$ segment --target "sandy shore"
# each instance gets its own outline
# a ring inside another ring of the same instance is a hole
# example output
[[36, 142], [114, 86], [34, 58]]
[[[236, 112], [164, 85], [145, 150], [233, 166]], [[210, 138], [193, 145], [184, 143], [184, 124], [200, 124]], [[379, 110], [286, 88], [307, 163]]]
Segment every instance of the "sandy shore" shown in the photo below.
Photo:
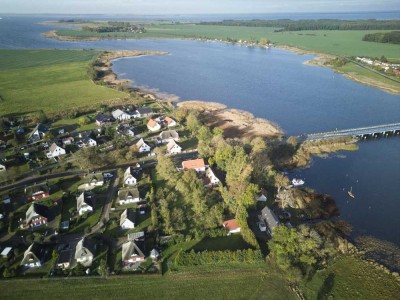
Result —
[[192, 109], [201, 111], [206, 124], [212, 127], [218, 127], [224, 130], [224, 136], [231, 138], [239, 137], [242, 138], [253, 138], [258, 136], [265, 137], [279, 137], [283, 135], [282, 130], [276, 125], [264, 119], [254, 117], [251, 113], [235, 109], [230, 109], [222, 104], [213, 102], [197, 101], [186, 101], [176, 104], [180, 108]]

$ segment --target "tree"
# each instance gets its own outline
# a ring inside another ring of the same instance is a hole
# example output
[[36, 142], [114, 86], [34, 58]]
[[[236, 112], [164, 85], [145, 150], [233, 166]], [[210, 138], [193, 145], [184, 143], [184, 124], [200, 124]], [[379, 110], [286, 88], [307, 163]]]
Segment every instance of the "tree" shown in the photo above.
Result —
[[200, 121], [198, 120], [199, 114], [195, 112], [190, 112], [186, 119], [186, 125], [188, 129], [192, 132], [196, 132], [200, 127], [202, 125]]
[[85, 274], [85, 268], [82, 264], [78, 263], [75, 268], [74, 268], [72, 272], [74, 274], [72, 275], [79, 276], [84, 276]]
[[90, 119], [88, 117], [84, 116], [83, 116], [78, 119], [78, 123], [81, 127], [82, 126], [86, 125], [90, 123]]
[[259, 45], [262, 46], [267, 46], [271, 43], [270, 42], [269, 40], [265, 38], [261, 38], [259, 41]]
[[110, 272], [105, 259], [102, 259], [100, 262], [99, 266], [97, 270], [98, 273], [101, 277], [106, 278], [109, 276]]

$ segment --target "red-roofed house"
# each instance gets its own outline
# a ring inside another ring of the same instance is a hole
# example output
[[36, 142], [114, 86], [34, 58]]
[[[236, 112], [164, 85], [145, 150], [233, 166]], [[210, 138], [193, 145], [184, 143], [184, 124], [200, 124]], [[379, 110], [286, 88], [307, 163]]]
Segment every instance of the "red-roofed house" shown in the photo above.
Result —
[[168, 127], [173, 127], [177, 125], [176, 121], [169, 117], [167, 117], [166, 116], [165, 121]]
[[223, 227], [228, 231], [228, 235], [233, 233], [237, 233], [240, 232], [240, 227], [236, 220], [237, 219], [232, 219], [223, 222]]
[[157, 122], [154, 120], [150, 119], [147, 124], [147, 128], [151, 131], [153, 132], [158, 131], [161, 129], [161, 125]]
[[196, 160], [191, 160], [183, 161], [182, 164], [182, 168], [185, 170], [194, 170], [197, 172], [204, 172], [206, 169], [204, 159], [194, 159]]

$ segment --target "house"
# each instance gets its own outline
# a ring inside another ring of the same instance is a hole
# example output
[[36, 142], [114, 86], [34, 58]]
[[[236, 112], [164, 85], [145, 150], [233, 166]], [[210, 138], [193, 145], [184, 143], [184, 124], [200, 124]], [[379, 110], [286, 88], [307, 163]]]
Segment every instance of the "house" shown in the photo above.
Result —
[[262, 191], [262, 193], [257, 196], [256, 195], [256, 200], [260, 202], [266, 202], [267, 200], [267, 196], [265, 195], [267, 195], [266, 191]]
[[93, 212], [94, 208], [95, 208], [93, 196], [86, 195], [83, 191], [76, 199], [77, 201], [77, 210], [80, 216], [87, 212]]
[[124, 179], [124, 184], [130, 186], [136, 185], [137, 181], [137, 179], [132, 175], [131, 171], [131, 167], [129, 167], [125, 170], [123, 181]]
[[82, 139], [81, 140], [82, 143], [85, 148], [97, 146], [97, 141], [93, 139], [88, 135], [83, 135]]
[[76, 262], [81, 264], [86, 267], [87, 267], [91, 266], [94, 256], [95, 246], [88, 238], [84, 237], [76, 244], [74, 259], [76, 260]]
[[5, 247], [2, 251], [0, 255], [5, 258], [9, 258], [7, 257], [11, 256], [12, 252], [12, 247]]
[[135, 217], [136, 213], [134, 210], [130, 209], [125, 209], [121, 215], [120, 218], [120, 227], [124, 230], [126, 230], [135, 228]]
[[128, 120], [132, 117], [130, 115], [119, 109], [112, 111], [112, 115], [115, 120], [123, 121], [124, 120]]
[[39, 184], [35, 184], [31, 186], [25, 187], [25, 194], [28, 201], [30, 201], [40, 199], [46, 197], [48, 197], [50, 194], [50, 190], [47, 184], [45, 183], [41, 183]]
[[137, 244], [133, 241], [128, 241], [122, 245], [122, 263], [124, 267], [131, 267], [134, 269], [136, 269], [138, 265], [137, 263], [140, 263], [139, 264], [145, 260], [145, 257], [142, 251]]
[[41, 204], [35, 203], [33, 203], [28, 209], [26, 212], [25, 225], [29, 227], [30, 228], [35, 228], [39, 227], [48, 223], [49, 213], [49, 207], [46, 206]]
[[135, 134], [132, 128], [127, 124], [119, 124], [116, 129], [118, 133], [123, 134], [130, 137], [134, 137], [135, 135]]
[[24, 253], [24, 256], [20, 264], [20, 265], [25, 267], [28, 268], [40, 267], [42, 265], [45, 253], [45, 249], [39, 244], [35, 242], [33, 242]]
[[129, 240], [127, 241], [144, 242], [145, 238], [145, 234], [144, 231], [140, 231], [140, 232], [129, 233], [127, 239]]
[[168, 127], [173, 127], [177, 125], [176, 121], [169, 117], [166, 117], [165, 120], [164, 120]]
[[204, 160], [205, 159], [196, 159], [192, 160], [182, 161], [182, 166], [183, 170], [194, 170], [197, 172], [203, 172], [206, 170], [206, 166]]
[[62, 143], [64, 147], [68, 145], [70, 145], [74, 143], [74, 139], [71, 135], [70, 137], [67, 137], [62, 139]]
[[100, 113], [95, 118], [97, 126], [107, 126], [111, 124], [114, 120], [115, 119], [111, 116], [106, 114]]
[[167, 143], [173, 140], [176, 142], [180, 141], [179, 140], [179, 134], [174, 130], [167, 130], [169, 131], [164, 131], [160, 133], [157, 139], [157, 142], [160, 143]]
[[181, 153], [182, 149], [182, 147], [178, 145], [175, 141], [176, 140], [172, 140], [168, 142], [167, 147], [167, 153], [170, 154], [174, 154]]
[[57, 267], [64, 269], [68, 269], [73, 263], [73, 250], [71, 249], [67, 249], [59, 252], [59, 256], [57, 260]]
[[149, 116], [153, 114], [153, 110], [151, 108], [141, 107], [143, 108], [138, 108], [135, 112], [133, 116], [135, 117], [133, 118], [141, 118]]
[[223, 222], [223, 227], [228, 231], [228, 235], [233, 234], [231, 233], [236, 233], [240, 232], [240, 227], [237, 222], [236, 219], [232, 219]]
[[65, 149], [64, 149], [60, 147], [55, 143], [53, 143], [50, 147], [46, 154], [48, 158], [53, 158], [58, 157], [62, 155], [65, 155], [66, 153]]
[[206, 178], [206, 185], [209, 186], [214, 186], [218, 185], [220, 181], [216, 176], [210, 167], [208, 168], [207, 168], [205, 172]]
[[5, 171], [6, 171], [6, 166], [4, 164], [0, 164], [0, 172]]
[[86, 181], [85, 186], [88, 187], [92, 187], [103, 186], [104, 184], [104, 178], [102, 174], [103, 173], [91, 173], [93, 174], [89, 174], [86, 178]]
[[150, 119], [147, 124], [147, 128], [152, 132], [160, 131], [161, 127], [160, 123], [152, 119]]
[[131, 188], [122, 189], [118, 191], [118, 201], [119, 205], [125, 205], [127, 204], [140, 202], [140, 196], [137, 187], [129, 187]]
[[278, 218], [274, 212], [268, 207], [267, 206], [262, 209], [261, 214], [260, 216], [259, 214], [259, 218], [260, 224], [259, 222], [259, 227], [261, 231], [267, 231], [271, 237], [273, 233], [273, 229], [279, 225], [280, 223]]
[[43, 139], [45, 135], [48, 130], [48, 128], [44, 125], [40, 123], [32, 130], [28, 137], [28, 141], [33, 142], [39, 141], [39, 140]]
[[152, 151], [151, 150], [150, 146], [147, 144], [145, 142], [142, 137], [138, 142], [136, 142], [135, 146], [136, 146], [139, 153], [148, 152]]
[[11, 202], [11, 198], [7, 193], [5, 196], [4, 194], [1, 198], [4, 204], [10, 204]]

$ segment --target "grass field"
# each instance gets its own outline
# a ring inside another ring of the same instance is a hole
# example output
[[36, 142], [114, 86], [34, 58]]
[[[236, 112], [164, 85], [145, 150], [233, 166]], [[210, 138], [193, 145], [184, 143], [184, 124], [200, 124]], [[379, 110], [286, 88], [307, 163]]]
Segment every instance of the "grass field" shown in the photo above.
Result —
[[94, 104], [106, 100], [126, 97], [125, 93], [97, 85], [90, 80], [87, 72], [89, 62], [101, 52], [97, 51], [68, 50], [0, 50], [0, 110], [2, 114], [23, 113], [37, 111], [41, 109], [50, 113], [80, 106]]
[[352, 257], [342, 257], [331, 266], [324, 270], [317, 273], [312, 280], [306, 283], [302, 289], [308, 299], [397, 299], [400, 292], [400, 284], [390, 275], [385, 273], [381, 270], [377, 269], [366, 262]]
[[53, 299], [154, 299], [280, 299], [296, 299], [293, 293], [289, 290], [285, 281], [277, 273], [259, 269], [249, 270], [225, 270], [209, 272], [190, 272], [179, 274], [171, 274], [167, 276], [132, 277], [112, 278], [107, 280], [103, 279], [78, 279], [56, 280], [30, 280], [0, 281], [0, 299], [21, 299], [29, 295], [29, 299], [43, 299], [45, 290], [46, 298]]
[[355, 30], [347, 31], [329, 30], [321, 31], [274, 32], [275, 28], [257, 27], [235, 26], [203, 25], [186, 24], [170, 25], [161, 24], [146, 27], [147, 32], [143, 34], [125, 33], [99, 33], [87, 32], [76, 29], [62, 29], [56, 32], [60, 35], [76, 37], [102, 37], [149, 38], [198, 38], [221, 39], [225, 40], [229, 38], [240, 40], [244, 40], [266, 38], [279, 45], [286, 45], [300, 48], [305, 50], [333, 54], [348, 56], [361, 56], [380, 57], [383, 55], [390, 59], [400, 59], [400, 45], [366, 42], [362, 41], [362, 37], [367, 33], [373, 33], [378, 31]]

